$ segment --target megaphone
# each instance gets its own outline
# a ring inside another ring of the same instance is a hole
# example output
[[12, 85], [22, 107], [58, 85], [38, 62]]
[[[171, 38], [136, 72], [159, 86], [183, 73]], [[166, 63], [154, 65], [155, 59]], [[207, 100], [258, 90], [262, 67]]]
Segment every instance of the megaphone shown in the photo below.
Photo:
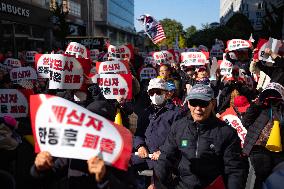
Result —
[[276, 120], [274, 120], [272, 130], [271, 128], [271, 132], [267, 142], [266, 147], [269, 151], [276, 152], [281, 152], [282, 150], [281, 136], [280, 131], [280, 122]]

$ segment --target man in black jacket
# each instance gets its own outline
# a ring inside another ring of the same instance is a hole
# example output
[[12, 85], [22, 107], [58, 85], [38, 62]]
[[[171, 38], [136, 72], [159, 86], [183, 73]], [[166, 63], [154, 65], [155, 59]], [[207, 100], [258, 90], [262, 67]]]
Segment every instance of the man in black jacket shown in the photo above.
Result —
[[[222, 176], [226, 189], [240, 189], [245, 188], [246, 179], [248, 171], [248, 164], [247, 160], [241, 156], [241, 151], [240, 140], [235, 130], [219, 119], [212, 113], [215, 105], [214, 92], [209, 86], [198, 84], [192, 88], [187, 97], [190, 114], [174, 123], [168, 136], [164, 144], [160, 149], [161, 153], [154, 169], [156, 177], [156, 184], [157, 188], [166, 188], [189, 189], [201, 189], [205, 188], [219, 176]], [[171, 177], [171, 171], [175, 168], [177, 168], [177, 176], [173, 186], [170, 186], [169, 181]], [[173, 160], [180, 155], [180, 160], [177, 167]]]

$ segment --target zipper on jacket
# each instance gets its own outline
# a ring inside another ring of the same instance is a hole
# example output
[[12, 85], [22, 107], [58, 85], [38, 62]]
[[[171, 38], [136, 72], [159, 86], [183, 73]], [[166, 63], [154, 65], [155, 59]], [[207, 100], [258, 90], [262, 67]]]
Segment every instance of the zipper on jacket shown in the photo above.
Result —
[[197, 125], [196, 129], [197, 127], [197, 136], [196, 149], [196, 153], [195, 151], [196, 158], [198, 158], [198, 154], [199, 142], [199, 129]]

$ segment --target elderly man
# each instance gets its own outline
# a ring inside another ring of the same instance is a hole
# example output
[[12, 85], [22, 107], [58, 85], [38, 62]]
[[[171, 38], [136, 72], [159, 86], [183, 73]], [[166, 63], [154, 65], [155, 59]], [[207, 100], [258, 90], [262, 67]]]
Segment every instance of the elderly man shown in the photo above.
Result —
[[[246, 179], [248, 171], [248, 163], [246, 159], [241, 156], [241, 151], [240, 140], [235, 130], [216, 117], [213, 112], [215, 105], [214, 92], [208, 85], [196, 84], [191, 89], [186, 99], [190, 110], [190, 114], [175, 122], [172, 126], [164, 145], [160, 147], [160, 156], [154, 168], [155, 174], [157, 178], [155, 184], [157, 188], [197, 189], [214, 188], [240, 189], [245, 188]], [[170, 181], [172, 177], [171, 171], [177, 168], [177, 175], [174, 182]], [[176, 166], [177, 162], [172, 161], [178, 157], [181, 159]], [[215, 187], [208, 185], [215, 184]]]

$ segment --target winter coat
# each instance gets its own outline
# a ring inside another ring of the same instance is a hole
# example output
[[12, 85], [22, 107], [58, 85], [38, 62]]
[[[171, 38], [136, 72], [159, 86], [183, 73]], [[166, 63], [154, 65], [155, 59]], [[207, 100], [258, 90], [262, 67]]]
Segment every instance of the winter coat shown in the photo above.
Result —
[[[244, 142], [243, 151], [246, 155], [250, 155], [250, 153], [258, 138], [264, 128], [270, 119], [269, 114], [269, 108], [262, 106], [264, 105], [258, 104], [252, 104], [247, 110], [245, 114], [243, 115], [242, 122], [243, 126], [247, 129], [247, 134]], [[284, 116], [284, 105], [282, 105], [282, 111], [280, 107], [274, 107], [272, 108], [273, 116], [276, 116], [277, 119], [281, 120], [281, 114], [283, 118]], [[284, 144], [284, 130], [282, 129], [281, 128], [282, 144]]]
[[[240, 140], [235, 130], [222, 121], [213, 116], [203, 123], [194, 122], [191, 116], [187, 116], [174, 123], [164, 145], [161, 148], [161, 154], [154, 168], [154, 171], [157, 178], [157, 185], [161, 184], [166, 188], [171, 188], [166, 186], [170, 186], [170, 183], [176, 183], [171, 187], [181, 189], [201, 189], [206, 187], [220, 175], [222, 175], [225, 183], [227, 185], [227, 189], [240, 189], [245, 188], [246, 179], [248, 171], [248, 163], [246, 158], [241, 157], [241, 149]], [[171, 182], [169, 176], [176, 166], [178, 170], [178, 175], [175, 182]], [[173, 160], [180, 156], [180, 160], [177, 167], [175, 164], [177, 162]]]
[[[164, 106], [160, 107], [152, 105], [148, 108], [145, 111], [142, 115], [138, 117], [137, 130], [134, 137], [134, 147], [136, 151], [141, 146], [146, 147], [150, 153], [158, 151], [160, 146], [163, 145], [166, 138], [170, 130], [172, 123], [177, 120], [182, 116], [182, 112], [169, 100]], [[147, 162], [149, 169], [153, 168], [153, 161], [147, 158]], [[133, 159], [134, 163], [137, 163], [137, 159]]]
[[53, 169], [47, 171], [39, 172], [36, 170], [35, 165], [32, 166], [30, 172], [33, 177], [37, 179], [41, 179], [42, 186], [49, 186], [49, 188], [68, 189], [101, 189], [132, 188], [131, 178], [128, 172], [118, 170], [112, 167], [106, 166], [107, 171], [105, 177], [99, 184], [96, 180], [94, 175], [89, 174], [88, 168], [87, 161], [83, 160], [72, 159], [62, 158], [56, 158], [54, 161], [54, 165]]

